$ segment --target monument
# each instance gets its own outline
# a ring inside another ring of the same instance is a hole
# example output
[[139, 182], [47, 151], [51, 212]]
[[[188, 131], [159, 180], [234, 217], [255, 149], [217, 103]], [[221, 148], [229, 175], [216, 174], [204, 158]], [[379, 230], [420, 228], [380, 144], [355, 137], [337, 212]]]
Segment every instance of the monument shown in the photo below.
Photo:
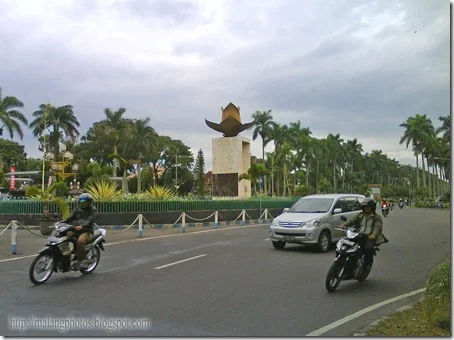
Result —
[[246, 179], [239, 180], [239, 176], [249, 170], [250, 166], [250, 139], [238, 136], [238, 134], [252, 127], [254, 122], [243, 124], [241, 123], [240, 108], [230, 102], [225, 109], [221, 107], [222, 116], [220, 125], [205, 119], [206, 124], [214, 130], [222, 133], [224, 137], [212, 139], [212, 162], [213, 184], [213, 196], [228, 196], [244, 198], [249, 198], [251, 195], [251, 181]]

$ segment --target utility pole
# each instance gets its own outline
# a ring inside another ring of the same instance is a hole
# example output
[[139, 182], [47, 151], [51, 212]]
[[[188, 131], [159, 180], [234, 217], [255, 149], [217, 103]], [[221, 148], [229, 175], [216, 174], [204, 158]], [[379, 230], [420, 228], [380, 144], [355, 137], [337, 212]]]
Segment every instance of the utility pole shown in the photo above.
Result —
[[45, 161], [46, 147], [46, 143], [45, 130], [47, 123], [47, 111], [48, 109], [47, 104], [44, 110], [44, 121], [42, 133], [43, 141], [43, 149], [42, 168], [42, 194], [44, 194], [44, 190], [45, 174]]

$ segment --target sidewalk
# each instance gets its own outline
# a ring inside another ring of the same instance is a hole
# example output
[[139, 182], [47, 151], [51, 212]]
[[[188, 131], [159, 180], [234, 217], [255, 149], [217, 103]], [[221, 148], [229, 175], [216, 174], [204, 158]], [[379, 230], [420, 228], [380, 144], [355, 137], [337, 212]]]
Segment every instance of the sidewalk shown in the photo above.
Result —
[[[18, 229], [17, 234], [16, 247], [17, 245], [16, 254], [12, 254], [12, 249], [11, 230], [9, 227], [0, 237], [0, 261], [20, 257], [34, 255], [46, 244], [47, 236], [43, 236], [40, 231], [34, 228], [29, 230], [22, 228]], [[139, 239], [139, 230], [134, 228], [126, 229], [116, 229], [107, 226], [106, 244], [111, 243], [130, 240]], [[165, 228], [161, 228], [157, 229], [152, 227], [144, 226], [142, 234], [142, 238], [153, 237], [168, 235], [172, 235], [183, 234], [183, 230], [181, 227]], [[233, 224], [231, 225], [221, 225], [216, 229], [213, 224], [204, 226], [199, 224], [198, 226], [185, 227], [186, 234], [198, 231], [211, 230], [218, 230], [225, 229], [231, 227], [243, 227], [240, 225]], [[263, 224], [261, 223], [247, 223], [251, 225]], [[0, 231], [2, 231], [5, 226], [1, 226]]]

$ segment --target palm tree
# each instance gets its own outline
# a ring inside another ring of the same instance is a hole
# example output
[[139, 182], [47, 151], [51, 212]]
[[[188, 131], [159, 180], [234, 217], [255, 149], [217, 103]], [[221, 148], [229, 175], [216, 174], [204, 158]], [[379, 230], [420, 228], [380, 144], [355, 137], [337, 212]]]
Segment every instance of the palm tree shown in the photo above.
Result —
[[330, 151], [330, 155], [333, 166], [333, 188], [336, 193], [337, 189], [337, 166], [339, 161], [344, 158], [344, 150], [342, 146], [343, 140], [344, 139], [340, 138], [340, 134], [332, 135], [334, 134], [329, 134], [327, 138], [327, 144]]
[[436, 134], [438, 134], [441, 132], [443, 132], [443, 139], [449, 142], [451, 141], [451, 116], [449, 115], [445, 117], [440, 116], [439, 119], [442, 123], [442, 126], [436, 129]]
[[[273, 119], [271, 112], [273, 110], [262, 111], [264, 112], [256, 111], [252, 116], [255, 123], [255, 127], [253, 131], [253, 140], [256, 140], [259, 134], [262, 140], [262, 158], [265, 165], [265, 152], [264, 150], [267, 144], [268, 144], [267, 137], [272, 127]], [[265, 175], [265, 180], [264, 184], [265, 188], [264, 188], [267, 193], [267, 180]]]
[[138, 186], [137, 193], [141, 194], [142, 185], [141, 178], [142, 156], [145, 154], [149, 154], [152, 149], [155, 145], [157, 141], [157, 135], [156, 131], [152, 127], [148, 125], [150, 121], [150, 117], [145, 119], [135, 119], [131, 127], [131, 138], [128, 142], [129, 146], [133, 151], [132, 153], [136, 155], [137, 159], [137, 170]]
[[[105, 108], [104, 112], [106, 116], [106, 121], [108, 128], [112, 131], [110, 131], [114, 139], [113, 152], [115, 154], [119, 153], [117, 149], [120, 140], [121, 134], [127, 126], [127, 120], [123, 116], [127, 110], [121, 106], [117, 111], [113, 112], [110, 108]], [[113, 161], [113, 171], [112, 176], [116, 178], [117, 172], [117, 162]]]
[[[362, 154], [363, 150], [362, 144], [358, 143], [357, 139], [356, 138], [352, 140], [347, 140], [346, 144], [345, 142], [345, 147], [346, 153], [351, 162], [350, 167], [351, 179], [353, 179], [354, 170], [354, 166], [357, 159], [361, 157], [361, 152]], [[350, 180], [350, 190], [352, 193], [352, 183]]]
[[11, 96], [7, 96], [2, 99], [1, 87], [0, 89], [0, 122], [2, 125], [0, 128], [0, 137], [3, 133], [3, 128], [7, 129], [11, 139], [13, 139], [15, 131], [17, 133], [22, 141], [23, 137], [23, 132], [19, 122], [27, 125], [28, 121], [23, 114], [15, 108], [21, 108], [25, 105], [15, 97]]
[[[434, 134], [434, 129], [430, 119], [427, 118], [425, 113], [424, 115], [417, 114], [413, 117], [409, 117], [406, 122], [399, 125], [400, 127], [404, 127], [406, 129], [399, 143], [402, 144], [406, 141], [406, 146], [408, 149], [409, 144], [412, 143], [414, 152], [416, 157], [416, 164], [417, 172], [419, 168], [418, 161], [418, 154], [421, 154], [423, 170], [423, 187], [426, 183], [425, 178], [424, 149], [430, 139]], [[420, 188], [419, 174], [417, 180], [417, 187]]]
[[29, 128], [31, 128], [35, 137], [40, 137], [46, 128], [50, 134], [50, 144], [57, 160], [59, 156], [59, 144], [60, 138], [67, 137], [74, 137], [79, 135], [79, 131], [77, 129], [80, 125], [74, 114], [72, 105], [67, 105], [58, 107], [48, 104], [41, 104], [38, 110], [33, 113], [34, 120], [30, 123]]

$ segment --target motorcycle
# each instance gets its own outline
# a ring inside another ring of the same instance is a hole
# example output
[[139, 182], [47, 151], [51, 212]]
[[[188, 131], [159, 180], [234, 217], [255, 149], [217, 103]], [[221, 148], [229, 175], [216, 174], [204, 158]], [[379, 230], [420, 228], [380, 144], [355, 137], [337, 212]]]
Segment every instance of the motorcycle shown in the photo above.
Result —
[[382, 206], [382, 213], [383, 217], [387, 217], [387, 216], [389, 213], [389, 207], [385, 204], [383, 205]]
[[67, 232], [73, 230], [74, 226], [66, 223], [56, 222], [53, 226], [49, 227], [54, 229], [51, 234], [47, 239], [45, 247], [39, 250], [29, 269], [29, 277], [33, 284], [38, 285], [45, 283], [52, 276], [53, 272], [62, 272], [75, 271], [79, 270], [83, 275], [88, 274], [94, 271], [98, 264], [100, 259], [100, 249], [104, 251], [103, 243], [105, 243], [106, 229], [100, 228], [95, 230], [92, 238], [85, 247], [86, 252], [86, 257], [79, 269], [75, 268], [76, 261], [75, 246], [75, 240], [67, 236]]
[[[326, 289], [330, 292], [335, 292], [341, 281], [354, 280], [361, 282], [367, 279], [373, 265], [365, 267], [364, 264], [364, 252], [363, 245], [368, 236], [367, 234], [360, 233], [353, 228], [334, 228], [345, 232], [346, 236], [338, 241], [336, 247], [336, 257], [329, 269], [327, 274], [325, 283]], [[379, 251], [379, 247], [375, 246], [372, 252], [373, 256], [376, 256], [376, 251]], [[347, 218], [343, 216], [340, 218], [345, 221]]]
[[399, 204], [400, 209], [402, 209], [404, 206], [404, 202], [402, 201], [400, 201]]

